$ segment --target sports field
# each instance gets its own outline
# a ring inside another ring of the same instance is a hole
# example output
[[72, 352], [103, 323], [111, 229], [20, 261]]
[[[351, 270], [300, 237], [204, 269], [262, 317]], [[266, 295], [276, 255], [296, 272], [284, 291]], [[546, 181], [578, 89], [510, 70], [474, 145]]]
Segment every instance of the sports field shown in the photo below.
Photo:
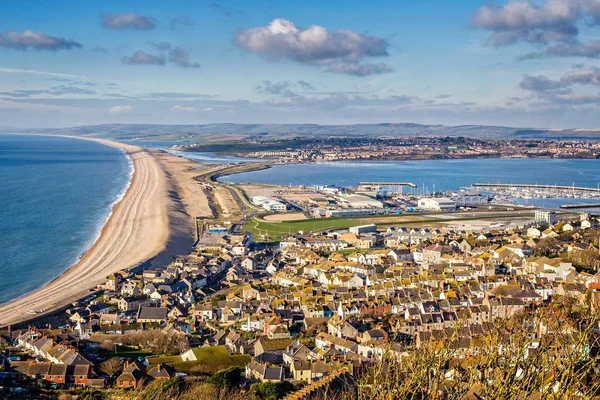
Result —
[[266, 221], [263, 215], [256, 216], [249, 220], [243, 225], [242, 230], [251, 232], [256, 241], [281, 241], [285, 236], [302, 232], [306, 234], [311, 232], [345, 228], [373, 223], [380, 227], [393, 226], [404, 226], [437, 227], [462, 221], [469, 221], [494, 220], [499, 222], [513, 218], [531, 218], [534, 214], [529, 211], [498, 212], [452, 213], [421, 213], [398, 215], [378, 215], [349, 218], [319, 218], [296, 221]]

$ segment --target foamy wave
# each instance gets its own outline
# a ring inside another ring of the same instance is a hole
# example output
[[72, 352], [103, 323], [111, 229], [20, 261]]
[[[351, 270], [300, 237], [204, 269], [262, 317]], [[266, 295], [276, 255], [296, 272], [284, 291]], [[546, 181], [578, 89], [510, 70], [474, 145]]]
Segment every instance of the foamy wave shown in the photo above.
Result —
[[93, 246], [100, 238], [104, 227], [111, 217], [114, 209], [119, 202], [123, 200], [132, 182], [133, 175], [135, 171], [135, 167], [132, 159], [124, 149], [119, 149], [126, 157], [128, 165], [128, 182], [118, 195], [116, 199], [111, 203], [109, 212], [102, 222], [98, 225], [95, 238], [89, 242], [84, 251], [81, 252], [78, 257], [69, 263], [67, 267], [60, 271], [54, 278], [47, 281], [33, 289], [26, 292], [21, 295], [11, 299], [4, 303], [0, 303], [2, 305], [20, 299], [29, 295], [39, 289], [45, 286], [59, 278], [67, 271], [75, 266], [79, 261]]
[[[125, 156], [127, 160], [128, 166], [128, 180], [125, 186], [117, 196], [115, 200], [111, 203], [109, 211], [106, 217], [98, 227], [95, 238], [91, 241], [84, 251], [79, 255], [78, 260], [82, 258], [98, 240], [101, 237], [102, 231], [104, 227], [110, 219], [117, 204], [121, 202], [125, 196], [131, 185], [134, 172], [135, 168], [132, 158], [127, 153], [124, 149], [119, 149]], [[76, 262], [71, 265], [71, 267], [74, 266]]]

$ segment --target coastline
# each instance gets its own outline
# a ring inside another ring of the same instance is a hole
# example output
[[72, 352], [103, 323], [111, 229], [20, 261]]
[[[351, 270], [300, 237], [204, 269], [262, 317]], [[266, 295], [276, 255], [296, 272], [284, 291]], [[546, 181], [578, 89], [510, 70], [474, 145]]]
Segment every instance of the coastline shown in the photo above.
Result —
[[[133, 168], [129, 182], [122, 196], [113, 203], [109, 214], [96, 239], [75, 263], [54, 279], [35, 290], [0, 306], [0, 327], [38, 318], [64, 307], [89, 293], [89, 289], [103, 282], [110, 273], [129, 268], [154, 257], [165, 248], [170, 236], [168, 184], [163, 170], [155, 156], [150, 150], [137, 146], [101, 139], [66, 136], [64, 137], [93, 141], [123, 150], [130, 161]], [[28, 314], [28, 310], [44, 310], [37, 314]]]

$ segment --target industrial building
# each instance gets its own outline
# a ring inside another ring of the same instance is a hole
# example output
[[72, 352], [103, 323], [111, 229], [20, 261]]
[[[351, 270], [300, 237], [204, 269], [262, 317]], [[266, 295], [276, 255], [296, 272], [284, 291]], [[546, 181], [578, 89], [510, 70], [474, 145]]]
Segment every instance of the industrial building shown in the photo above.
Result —
[[359, 209], [352, 209], [348, 208], [344, 209], [332, 209], [316, 208], [312, 210], [312, 215], [316, 217], [330, 217], [334, 218], [339, 217], [362, 216], [381, 214], [385, 214], [387, 210], [383, 208]]
[[451, 200], [455, 201], [456, 206], [478, 206], [488, 204], [489, 200], [488, 196], [484, 196], [480, 194], [463, 193], [459, 193], [458, 195], [452, 197]]
[[456, 202], [451, 199], [447, 198], [422, 198], [418, 200], [417, 208], [421, 210], [430, 211], [454, 211], [456, 208]]
[[377, 226], [374, 224], [366, 224], [368, 225], [354, 226], [349, 228], [349, 232], [356, 235], [360, 235], [368, 233], [376, 233], [377, 231]]
[[535, 212], [535, 221], [537, 222], [541, 222], [546, 223], [551, 225], [556, 224], [557, 220], [557, 219], [555, 211], [551, 211], [539, 210]]
[[265, 196], [253, 196], [252, 199], [252, 203], [256, 205], [269, 211], [276, 212], [286, 211], [287, 208], [285, 204], [281, 202]]
[[339, 202], [343, 204], [344, 207], [351, 208], [383, 208], [383, 203], [380, 201], [367, 196], [361, 195], [357, 195], [352, 195], [339, 196]]

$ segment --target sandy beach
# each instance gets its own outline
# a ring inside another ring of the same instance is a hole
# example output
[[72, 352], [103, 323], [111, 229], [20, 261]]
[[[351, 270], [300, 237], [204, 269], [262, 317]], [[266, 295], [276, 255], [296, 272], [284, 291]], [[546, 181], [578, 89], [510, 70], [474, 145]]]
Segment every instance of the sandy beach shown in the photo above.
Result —
[[164, 249], [169, 239], [169, 213], [172, 208], [168, 194], [169, 190], [167, 178], [159, 161], [153, 152], [141, 147], [98, 139], [89, 139], [125, 150], [133, 162], [134, 170], [130, 186], [123, 198], [113, 209], [111, 216], [103, 228], [100, 236], [93, 245], [76, 264], [53, 281], [21, 298], [0, 306], [0, 326], [18, 323], [37, 316], [28, 313], [28, 310], [42, 310], [46, 313], [60, 308], [86, 295], [90, 289], [103, 282], [108, 275], [114, 272], [131, 267], [156, 255]]

